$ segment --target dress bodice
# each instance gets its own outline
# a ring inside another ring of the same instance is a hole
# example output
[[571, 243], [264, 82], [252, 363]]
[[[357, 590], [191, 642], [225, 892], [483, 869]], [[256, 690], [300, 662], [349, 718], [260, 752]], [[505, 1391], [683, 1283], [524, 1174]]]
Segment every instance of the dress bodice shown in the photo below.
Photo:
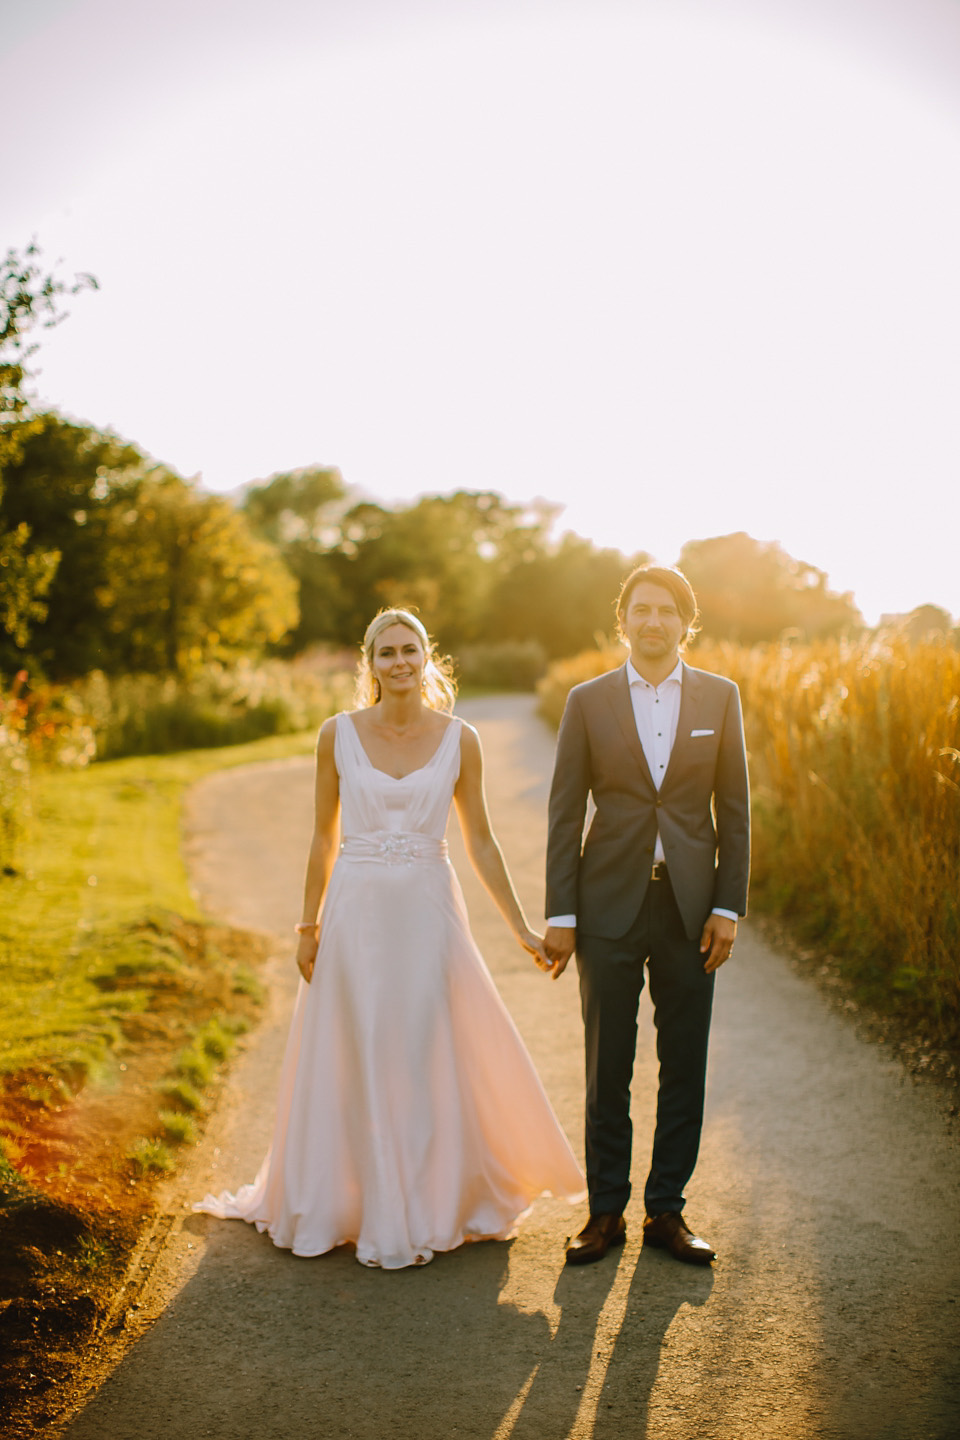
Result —
[[425, 765], [398, 779], [376, 768], [364, 750], [351, 714], [344, 712], [337, 716], [334, 755], [340, 781], [341, 831], [344, 840], [387, 833], [425, 836], [440, 841], [444, 837], [453, 792], [460, 772], [460, 743], [461, 721], [454, 717], [447, 726], [435, 752]]

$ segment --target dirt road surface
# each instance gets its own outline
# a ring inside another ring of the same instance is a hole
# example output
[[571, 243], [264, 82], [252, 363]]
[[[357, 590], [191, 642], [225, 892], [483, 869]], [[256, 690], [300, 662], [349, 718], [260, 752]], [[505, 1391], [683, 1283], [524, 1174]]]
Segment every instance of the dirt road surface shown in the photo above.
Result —
[[[235, 1063], [224, 1100], [187, 1169], [165, 1196], [165, 1212], [140, 1267], [144, 1278], [126, 1350], [100, 1375], [82, 1410], [57, 1432], [74, 1440], [265, 1440], [414, 1437], [420, 1440], [709, 1440], [826, 1437], [835, 1440], [951, 1440], [960, 1434], [960, 1168], [955, 1129], [931, 1090], [916, 1088], [897, 1062], [866, 1042], [745, 925], [717, 991], [704, 1143], [687, 1213], [721, 1253], [712, 1271], [682, 1266], [661, 1252], [641, 1252], [638, 1201], [628, 1211], [628, 1243], [596, 1266], [565, 1270], [562, 1245], [582, 1219], [563, 1202], [541, 1201], [514, 1241], [467, 1246], [420, 1270], [364, 1270], [346, 1249], [313, 1260], [295, 1259], [240, 1222], [221, 1222], [189, 1212], [192, 1198], [252, 1178], [269, 1139], [275, 1080], [295, 983], [290, 926], [299, 914], [301, 878], [311, 822], [311, 764], [295, 761], [215, 774], [190, 796], [186, 845], [195, 885], [211, 915], [277, 935], [268, 1017]], [[514, 944], [469, 870], [455, 834], [451, 843], [480, 944], [575, 1147], [582, 1136], [582, 1040], [574, 972], [555, 984], [538, 973]], [[464, 703], [462, 711], [482, 732], [493, 819], [531, 920], [541, 915], [545, 809], [554, 740], [525, 697]], [[635, 1188], [642, 1187], [653, 1124], [655, 1066], [649, 1008], [645, 999], [634, 1094]]]

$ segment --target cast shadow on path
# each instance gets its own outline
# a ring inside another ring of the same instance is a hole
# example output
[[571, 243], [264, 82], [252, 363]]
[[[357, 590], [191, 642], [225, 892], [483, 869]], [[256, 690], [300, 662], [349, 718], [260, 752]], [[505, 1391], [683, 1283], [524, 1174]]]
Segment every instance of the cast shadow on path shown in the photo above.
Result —
[[246, 1225], [190, 1216], [183, 1229], [207, 1247], [196, 1273], [65, 1432], [70, 1440], [200, 1440], [287, 1440], [290, 1435], [338, 1440], [380, 1440], [385, 1435], [432, 1440], [453, 1436], [479, 1440], [645, 1436], [647, 1408], [671, 1324], [681, 1306], [703, 1306], [713, 1285], [711, 1272], [689, 1271], [659, 1257], [622, 1253], [589, 1270], [560, 1269], [553, 1296], [560, 1318], [552, 1334], [548, 1314], [520, 1308], [501, 1297], [510, 1290], [511, 1243], [479, 1243], [439, 1257], [428, 1267], [389, 1273], [362, 1268], [349, 1247], [309, 1261], [282, 1252]]
[[[714, 1284], [712, 1270], [677, 1265], [674, 1260], [630, 1247], [595, 1266], [563, 1269], [553, 1296], [560, 1309], [560, 1322], [510, 1435], [510, 1440], [542, 1440], [545, 1435], [582, 1440], [625, 1440], [646, 1436], [649, 1402], [669, 1340], [668, 1334], [681, 1307], [701, 1307], [708, 1301]], [[690, 1395], [690, 1412], [695, 1414], [703, 1399]]]
[[500, 1301], [510, 1262], [510, 1243], [478, 1243], [436, 1258], [430, 1266], [390, 1272], [360, 1267], [348, 1246], [315, 1259], [295, 1258], [240, 1221], [224, 1223], [191, 1216], [183, 1227], [206, 1250], [195, 1274], [64, 1433], [72, 1440], [194, 1440], [194, 1436], [217, 1440], [289, 1440], [290, 1436], [378, 1440], [384, 1437], [468, 1437], [491, 1440], [550, 1340], [548, 1319]]

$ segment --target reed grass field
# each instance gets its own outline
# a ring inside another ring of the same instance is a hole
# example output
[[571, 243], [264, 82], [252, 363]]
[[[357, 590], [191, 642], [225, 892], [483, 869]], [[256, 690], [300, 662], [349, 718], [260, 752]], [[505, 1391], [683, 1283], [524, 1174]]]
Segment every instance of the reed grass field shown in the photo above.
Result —
[[[792, 933], [830, 956], [862, 1002], [925, 1032], [932, 1043], [955, 1045], [960, 1039], [960, 652], [948, 645], [918, 644], [882, 636], [853, 642], [787, 643], [749, 647], [697, 641], [687, 657], [692, 665], [731, 677], [741, 689], [750, 768], [754, 827], [751, 905], [784, 919]], [[613, 645], [555, 663], [539, 685], [541, 712], [557, 726], [570, 687], [623, 663], [625, 649]]]

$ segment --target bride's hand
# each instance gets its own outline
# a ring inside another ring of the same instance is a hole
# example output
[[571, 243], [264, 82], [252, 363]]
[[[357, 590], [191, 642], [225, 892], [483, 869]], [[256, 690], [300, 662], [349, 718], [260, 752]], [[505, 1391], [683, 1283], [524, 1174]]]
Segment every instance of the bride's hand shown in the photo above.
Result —
[[307, 932], [300, 935], [298, 942], [296, 956], [296, 964], [305, 982], [309, 984], [313, 974], [318, 946], [318, 936], [311, 932]]

